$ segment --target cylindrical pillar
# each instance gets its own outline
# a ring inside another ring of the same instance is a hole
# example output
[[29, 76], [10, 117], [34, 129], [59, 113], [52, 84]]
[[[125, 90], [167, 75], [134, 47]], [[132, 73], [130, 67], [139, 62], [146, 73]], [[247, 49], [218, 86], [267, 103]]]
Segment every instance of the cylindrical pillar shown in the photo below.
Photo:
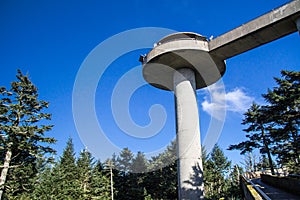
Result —
[[201, 155], [200, 134], [198, 109], [195, 88], [196, 88], [195, 81], [195, 75], [194, 71], [188, 68], [182, 68], [175, 72], [173, 77], [176, 107], [177, 142], [178, 170], [178, 191], [179, 199], [204, 199], [203, 171]]

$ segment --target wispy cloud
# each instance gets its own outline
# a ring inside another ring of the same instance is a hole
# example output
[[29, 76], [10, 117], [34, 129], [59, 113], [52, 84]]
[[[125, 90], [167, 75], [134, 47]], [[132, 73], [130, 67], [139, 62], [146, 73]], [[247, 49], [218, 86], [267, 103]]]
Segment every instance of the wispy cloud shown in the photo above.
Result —
[[247, 95], [241, 88], [237, 88], [233, 90], [235, 91], [229, 92], [226, 94], [227, 110], [230, 111], [234, 112], [243, 113], [248, 109], [254, 100], [254, 97], [247, 96]]
[[204, 100], [201, 104], [203, 110], [213, 117], [219, 120], [220, 120], [224, 119], [225, 113], [228, 112], [232, 112], [241, 114], [245, 112], [250, 106], [253, 101], [254, 101], [254, 97], [248, 96], [245, 92], [243, 88], [236, 88], [232, 91], [226, 92], [222, 86], [222, 85], [217, 83], [207, 88], [206, 93], [207, 94], [204, 98]]

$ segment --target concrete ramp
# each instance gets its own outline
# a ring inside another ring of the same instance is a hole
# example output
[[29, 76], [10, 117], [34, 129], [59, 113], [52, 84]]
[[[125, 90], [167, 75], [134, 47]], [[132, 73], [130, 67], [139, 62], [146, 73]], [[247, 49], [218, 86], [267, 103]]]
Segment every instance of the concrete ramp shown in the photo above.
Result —
[[216, 56], [219, 58], [224, 60], [252, 49], [275, 40], [297, 31], [297, 19], [298, 21], [298, 26], [300, 26], [300, 0], [295, 0], [276, 9], [249, 22], [226, 33], [214, 39], [209, 42], [209, 49], [211, 54]]

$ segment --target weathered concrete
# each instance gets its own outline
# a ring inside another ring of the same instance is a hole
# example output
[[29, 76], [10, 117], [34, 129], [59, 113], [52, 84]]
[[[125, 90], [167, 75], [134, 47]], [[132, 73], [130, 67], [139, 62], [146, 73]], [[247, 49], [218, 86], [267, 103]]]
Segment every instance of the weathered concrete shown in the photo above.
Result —
[[198, 109], [195, 90], [196, 89], [195, 80], [195, 75], [194, 71], [188, 68], [183, 68], [174, 72], [174, 89], [176, 102], [177, 136], [178, 175], [179, 195], [179, 199], [203, 199], [204, 197], [203, 193], [204, 189], [203, 180], [203, 170], [201, 156], [200, 134], [199, 123]]
[[262, 200], [263, 198], [261, 196], [255, 189], [252, 184], [248, 182], [245, 178], [246, 177], [240, 176], [240, 185], [243, 192], [243, 195], [244, 199], [251, 200]]
[[252, 179], [251, 181], [255, 186], [255, 187], [260, 189], [263, 193], [269, 197], [269, 199], [276, 200], [295, 200], [300, 199], [298, 195], [290, 193], [276, 187], [271, 186], [270, 184], [265, 184], [267, 183], [262, 182], [260, 178], [255, 178], [257, 179]]
[[299, 199], [300, 197], [300, 192], [299, 187], [300, 189], [300, 180], [296, 178], [286, 177], [282, 177], [271, 175], [261, 174], [261, 181], [267, 184], [275, 187], [281, 189], [285, 190], [285, 191], [293, 193], [298, 195]]
[[249, 22], [226, 33], [214, 39], [209, 42], [209, 50], [210, 54], [224, 60], [252, 49], [297, 31], [296, 21], [300, 16], [300, 0], [295, 0], [276, 9]]
[[161, 89], [169, 90], [173, 90], [173, 75], [174, 71], [183, 67], [193, 69], [196, 75], [196, 88], [199, 89], [207, 86], [218, 81], [225, 72], [225, 64], [223, 60], [217, 59], [213, 59], [208, 52], [208, 42], [205, 37], [195, 33], [184, 32], [170, 35], [160, 40], [156, 46], [148, 53], [144, 60], [143, 75], [146, 81], [152, 85]]

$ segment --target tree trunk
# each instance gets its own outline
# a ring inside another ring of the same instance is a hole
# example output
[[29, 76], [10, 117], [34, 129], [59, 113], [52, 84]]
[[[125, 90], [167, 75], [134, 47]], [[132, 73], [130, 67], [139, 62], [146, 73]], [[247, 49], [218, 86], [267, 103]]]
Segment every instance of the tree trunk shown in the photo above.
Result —
[[10, 149], [8, 149], [6, 153], [6, 154], [3, 167], [1, 174], [0, 181], [0, 200], [2, 199], [2, 197], [4, 190], [4, 184], [5, 184], [8, 171], [11, 159], [11, 155], [12, 153]]
[[292, 131], [293, 143], [294, 151], [295, 153], [294, 162], [297, 167], [299, 164], [299, 156], [300, 158], [299, 151], [298, 147], [299, 145], [297, 132]]
[[263, 142], [266, 149], [269, 163], [271, 170], [272, 175], [276, 174], [275, 173], [273, 164], [270, 151], [268, 144], [265, 137], [264, 128], [262, 128], [262, 132]]

